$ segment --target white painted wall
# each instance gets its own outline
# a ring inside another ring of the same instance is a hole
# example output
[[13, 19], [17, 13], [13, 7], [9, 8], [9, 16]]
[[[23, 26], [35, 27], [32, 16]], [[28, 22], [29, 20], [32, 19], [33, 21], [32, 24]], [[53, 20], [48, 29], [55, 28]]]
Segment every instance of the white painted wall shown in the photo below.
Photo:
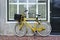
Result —
[[6, 35], [10, 34], [14, 34], [14, 25], [16, 24], [8, 23], [10, 24], [6, 23], [6, 0], [0, 0], [0, 34], [3, 35], [3, 34]]

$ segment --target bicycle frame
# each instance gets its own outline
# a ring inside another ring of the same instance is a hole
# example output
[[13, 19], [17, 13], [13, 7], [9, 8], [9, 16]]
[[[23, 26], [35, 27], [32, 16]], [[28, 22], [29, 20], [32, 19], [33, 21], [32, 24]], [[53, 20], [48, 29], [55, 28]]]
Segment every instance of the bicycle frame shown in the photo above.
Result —
[[[34, 27], [32, 27], [32, 25], [28, 23], [27, 22], [25, 17], [21, 19], [23, 19], [23, 22], [20, 18], [21, 22], [21, 24], [19, 24], [19, 29], [20, 31], [25, 23], [26, 27], [28, 27], [33, 31], [31, 32], [36, 32], [36, 31], [40, 32], [44, 30], [45, 30], [45, 28], [41, 23], [39, 24], [39, 23], [38, 19], [36, 23], [34, 23]], [[37, 25], [40, 25], [41, 27], [37, 28]], [[23, 15], [22, 14], [22, 16], [23, 16]]]

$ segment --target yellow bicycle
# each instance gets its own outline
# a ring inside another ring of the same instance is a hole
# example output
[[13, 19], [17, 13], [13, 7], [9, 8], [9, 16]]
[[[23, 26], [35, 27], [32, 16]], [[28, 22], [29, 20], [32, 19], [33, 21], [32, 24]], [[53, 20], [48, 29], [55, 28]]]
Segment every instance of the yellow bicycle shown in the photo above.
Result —
[[[33, 26], [30, 23], [27, 23], [27, 21], [26, 20], [27, 18], [26, 19], [24, 14], [19, 14], [17, 18], [15, 17], [15, 19], [17, 19], [18, 23], [15, 25], [15, 31], [17, 36], [23, 36], [26, 35], [26, 36], [33, 36], [33, 35], [38, 35], [38, 36], [47, 36], [50, 35], [50, 32], [51, 32], [51, 27], [48, 22], [42, 22], [38, 20], [38, 16], [41, 16], [39, 15], [37, 16], [35, 21], [36, 21], [36, 23], [35, 22]], [[16, 15], [15, 16], [16, 16]]]

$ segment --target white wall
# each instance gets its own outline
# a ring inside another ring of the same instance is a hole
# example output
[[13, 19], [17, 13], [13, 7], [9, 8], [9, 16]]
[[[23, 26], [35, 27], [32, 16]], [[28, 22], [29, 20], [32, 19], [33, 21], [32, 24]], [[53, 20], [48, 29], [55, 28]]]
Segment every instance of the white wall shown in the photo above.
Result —
[[0, 0], [0, 34], [3, 35], [3, 34], [6, 35], [10, 34], [14, 34], [14, 25], [16, 24], [8, 23], [10, 24], [6, 23], [6, 0]]

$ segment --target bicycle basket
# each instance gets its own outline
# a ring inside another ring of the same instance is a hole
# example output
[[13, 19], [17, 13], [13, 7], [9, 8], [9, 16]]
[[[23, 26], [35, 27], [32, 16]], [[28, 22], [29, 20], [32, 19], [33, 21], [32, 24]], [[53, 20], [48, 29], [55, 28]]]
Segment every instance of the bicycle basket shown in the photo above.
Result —
[[20, 14], [15, 14], [14, 16], [14, 20], [18, 21], [19, 20], [20, 20], [22, 15]]

